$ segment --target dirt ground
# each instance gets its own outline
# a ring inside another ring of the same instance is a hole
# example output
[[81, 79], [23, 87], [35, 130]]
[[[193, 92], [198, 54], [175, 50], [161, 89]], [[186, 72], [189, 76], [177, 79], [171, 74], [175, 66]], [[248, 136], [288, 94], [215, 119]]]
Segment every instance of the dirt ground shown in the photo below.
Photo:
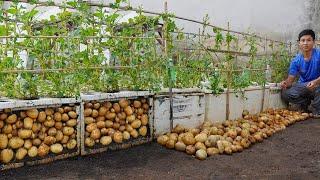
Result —
[[278, 133], [260, 143], [255, 145], [241, 153], [230, 155], [219, 155], [210, 157], [204, 161], [200, 161], [189, 155], [162, 147], [155, 143], [151, 143], [125, 150], [116, 151], [58, 161], [50, 164], [30, 167], [24, 167], [17, 169], [4, 171], [0, 172], [0, 179], [164, 179], [251, 179], [320, 179], [320, 120], [315, 119], [297, 123], [289, 127], [284, 131]]

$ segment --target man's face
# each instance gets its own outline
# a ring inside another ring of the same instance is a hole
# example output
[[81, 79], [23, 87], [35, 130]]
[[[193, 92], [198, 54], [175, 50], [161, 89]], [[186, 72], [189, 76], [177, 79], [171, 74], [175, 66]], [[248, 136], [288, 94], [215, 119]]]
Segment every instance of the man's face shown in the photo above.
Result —
[[306, 52], [311, 51], [314, 46], [315, 43], [311, 35], [305, 35], [301, 37], [299, 43], [299, 44], [301, 51]]

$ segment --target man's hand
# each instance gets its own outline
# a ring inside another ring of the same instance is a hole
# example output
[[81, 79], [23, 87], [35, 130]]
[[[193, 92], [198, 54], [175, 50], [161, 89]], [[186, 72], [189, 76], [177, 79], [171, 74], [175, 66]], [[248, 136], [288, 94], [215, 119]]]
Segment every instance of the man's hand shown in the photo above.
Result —
[[288, 88], [288, 85], [286, 81], [282, 81], [280, 84], [281, 89], [285, 89]]
[[306, 88], [307, 86], [307, 89], [311, 90], [309, 91], [314, 91], [318, 86], [318, 85], [315, 81], [311, 81], [307, 84]]

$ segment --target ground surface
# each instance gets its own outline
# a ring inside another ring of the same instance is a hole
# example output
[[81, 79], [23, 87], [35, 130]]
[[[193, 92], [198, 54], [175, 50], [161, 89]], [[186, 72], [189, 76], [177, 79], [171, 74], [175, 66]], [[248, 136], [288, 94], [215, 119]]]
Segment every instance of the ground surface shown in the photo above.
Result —
[[255, 145], [241, 153], [238, 153], [231, 156], [225, 155], [220, 155], [211, 157], [204, 161], [200, 161], [184, 153], [166, 149], [155, 143], [148, 144], [136, 147], [130, 149], [117, 151], [59, 161], [49, 164], [40, 166], [26, 167], [0, 172], [0, 179], [164, 179], [269, 179], [320, 179], [320, 120], [315, 120], [301, 122], [289, 127], [284, 131], [278, 133], [260, 143]]

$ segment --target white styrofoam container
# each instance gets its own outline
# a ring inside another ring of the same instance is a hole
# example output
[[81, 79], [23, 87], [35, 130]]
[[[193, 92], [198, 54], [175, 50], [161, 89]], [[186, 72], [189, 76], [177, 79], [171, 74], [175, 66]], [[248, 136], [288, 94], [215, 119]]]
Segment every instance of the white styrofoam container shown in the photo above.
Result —
[[[183, 92], [183, 89], [177, 92], [175, 89], [173, 96], [173, 126], [180, 124], [186, 127], [196, 127], [203, 123], [205, 114], [205, 93], [201, 92], [192, 92], [185, 90], [189, 92]], [[170, 131], [170, 99], [168, 93], [160, 95], [154, 95], [154, 132], [155, 136], [157, 136]]]
[[[234, 91], [230, 90], [230, 97], [229, 95], [230, 100], [229, 104], [230, 106], [230, 110], [229, 119], [233, 120], [241, 117], [244, 109], [248, 110], [251, 113], [260, 113], [261, 109], [262, 98], [264, 94], [264, 101], [263, 110], [266, 110], [268, 108], [278, 109], [279, 108], [286, 108], [285, 103], [281, 99], [281, 92], [279, 87], [277, 87], [266, 85], [264, 93], [262, 87], [257, 86], [249, 87], [244, 90], [244, 99], [240, 96], [237, 97]], [[205, 120], [216, 122], [220, 122], [226, 120], [226, 104], [227, 99], [226, 92], [224, 92], [217, 96], [210, 93], [206, 93], [205, 98], [206, 96]]]

